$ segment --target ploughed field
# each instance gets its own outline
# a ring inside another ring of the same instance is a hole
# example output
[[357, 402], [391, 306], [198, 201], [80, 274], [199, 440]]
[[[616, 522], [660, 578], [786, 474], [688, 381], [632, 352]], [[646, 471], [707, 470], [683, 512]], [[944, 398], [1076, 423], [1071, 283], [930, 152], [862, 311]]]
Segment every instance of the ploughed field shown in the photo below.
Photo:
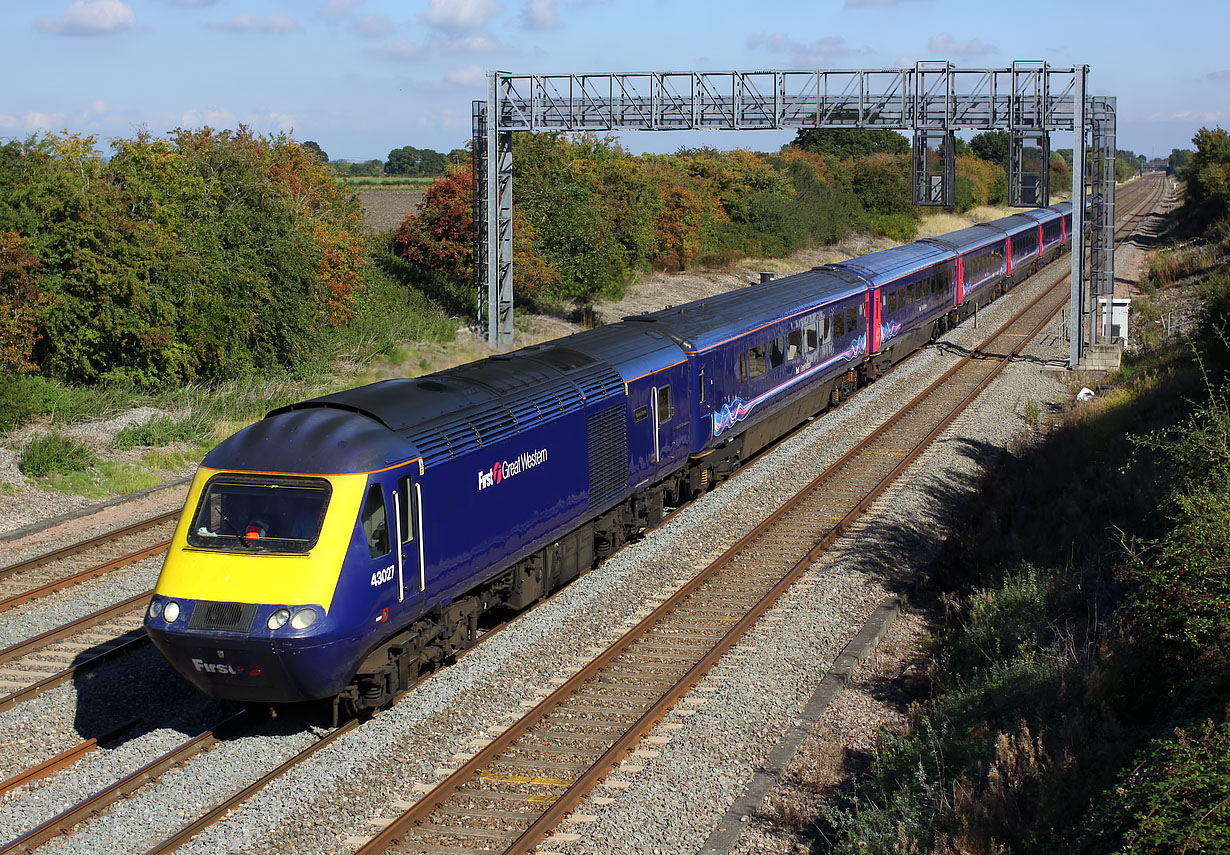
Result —
[[381, 188], [363, 189], [357, 192], [365, 213], [365, 224], [372, 232], [383, 232], [399, 227], [406, 216], [414, 211], [416, 207], [423, 199], [428, 185], [421, 186], [404, 186], [385, 189]]

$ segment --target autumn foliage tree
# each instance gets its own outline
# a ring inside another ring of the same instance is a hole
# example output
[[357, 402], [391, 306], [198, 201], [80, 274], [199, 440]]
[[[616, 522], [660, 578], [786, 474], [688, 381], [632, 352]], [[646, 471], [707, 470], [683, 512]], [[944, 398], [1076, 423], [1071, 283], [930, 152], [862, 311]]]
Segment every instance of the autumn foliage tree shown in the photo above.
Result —
[[38, 339], [38, 323], [50, 300], [38, 290], [34, 275], [40, 266], [38, 259], [28, 250], [28, 242], [13, 230], [0, 232], [0, 375], [34, 370], [36, 366], [31, 361], [31, 352]]
[[39, 307], [30, 359], [45, 374], [77, 382], [121, 380], [146, 386], [222, 377], [293, 365], [322, 354], [330, 333], [354, 314], [357, 292], [365, 285], [366, 261], [358, 202], [314, 153], [285, 136], [263, 137], [241, 127], [238, 131], [176, 130], [163, 140], [144, 135], [112, 142], [112, 157], [104, 160], [92, 136], [50, 135], [0, 146], [0, 230], [15, 232], [36, 265], [25, 264], [34, 288], [48, 297]]

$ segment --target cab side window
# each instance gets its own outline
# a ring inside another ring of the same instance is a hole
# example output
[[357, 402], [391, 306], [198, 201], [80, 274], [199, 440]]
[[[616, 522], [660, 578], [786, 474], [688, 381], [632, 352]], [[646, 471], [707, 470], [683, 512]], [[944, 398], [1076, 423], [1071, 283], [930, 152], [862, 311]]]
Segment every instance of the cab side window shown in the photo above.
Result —
[[671, 401], [671, 387], [667, 385], [658, 388], [657, 398], [658, 410], [658, 420], [659, 424], [665, 423], [671, 419], [673, 412]]
[[412, 511], [413, 495], [411, 482], [409, 477], [402, 477], [399, 482], [399, 508], [401, 537], [402, 543], [410, 543], [413, 539], [413, 518]]
[[369, 489], [362, 511], [360, 519], [371, 557], [375, 558], [390, 553], [389, 529], [382, 489], [379, 484], [373, 484]]

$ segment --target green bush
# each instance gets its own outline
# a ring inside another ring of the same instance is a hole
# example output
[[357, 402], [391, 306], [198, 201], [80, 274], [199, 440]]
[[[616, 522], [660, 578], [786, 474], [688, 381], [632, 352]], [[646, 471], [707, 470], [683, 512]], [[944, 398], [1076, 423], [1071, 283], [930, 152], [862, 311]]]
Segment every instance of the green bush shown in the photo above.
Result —
[[116, 435], [113, 441], [113, 446], [118, 449], [128, 449], [139, 446], [165, 446], [175, 442], [200, 443], [207, 439], [212, 433], [211, 426], [199, 417], [191, 415], [177, 419], [164, 415], [159, 415], [143, 423], [123, 428]]
[[85, 445], [69, 437], [56, 433], [52, 433], [37, 437], [29, 442], [23, 450], [19, 462], [19, 470], [29, 478], [42, 478], [53, 473], [65, 474], [87, 470], [98, 463], [96, 455]]
[[1193, 728], [1175, 728], [1173, 735], [1155, 742], [1121, 779], [1115, 789], [1115, 797], [1103, 805], [1092, 828], [1103, 849], [1127, 855], [1170, 855], [1174, 853], [1230, 853], [1230, 743], [1230, 721], [1223, 720], [1219, 726], [1210, 719]]

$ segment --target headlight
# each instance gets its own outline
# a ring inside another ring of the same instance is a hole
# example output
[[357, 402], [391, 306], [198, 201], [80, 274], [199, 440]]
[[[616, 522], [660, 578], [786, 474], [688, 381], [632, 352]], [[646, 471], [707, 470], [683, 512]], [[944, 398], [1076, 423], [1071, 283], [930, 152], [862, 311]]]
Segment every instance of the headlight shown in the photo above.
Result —
[[296, 611], [291, 621], [291, 625], [294, 629], [301, 630], [306, 629], [314, 625], [318, 619], [318, 614], [314, 608], [304, 608]]
[[155, 599], [150, 604], [148, 612], [150, 618], [157, 618], [163, 612], [163, 602]]
[[168, 601], [163, 608], [163, 616], [168, 623], [172, 623], [176, 621], [180, 614], [180, 607], [178, 603], [174, 601]]
[[273, 612], [267, 621], [267, 625], [270, 630], [275, 630], [279, 629], [285, 625], [291, 616], [289, 609], [281, 608]]

